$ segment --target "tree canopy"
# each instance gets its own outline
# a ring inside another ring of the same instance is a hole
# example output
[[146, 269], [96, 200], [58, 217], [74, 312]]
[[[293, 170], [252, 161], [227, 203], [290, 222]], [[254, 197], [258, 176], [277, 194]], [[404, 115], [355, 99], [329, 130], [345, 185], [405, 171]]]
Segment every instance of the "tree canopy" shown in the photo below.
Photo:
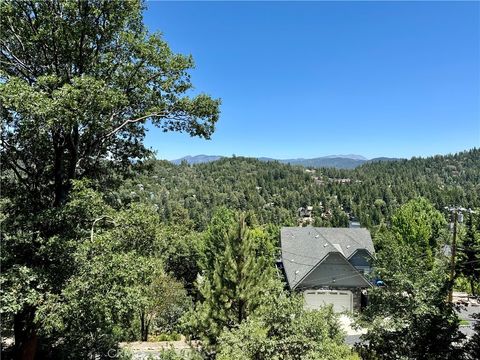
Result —
[[[211, 137], [219, 116], [219, 100], [193, 90], [189, 72], [194, 65], [192, 57], [174, 53], [159, 33], [150, 35], [142, 21], [143, 1], [52, 0], [48, 1], [3, 1], [0, 5], [0, 24], [2, 35], [0, 42], [0, 112], [2, 119], [0, 157], [2, 169], [2, 207], [5, 217], [2, 226], [2, 237], [5, 241], [2, 264], [9, 301], [3, 309], [13, 323], [17, 358], [31, 358], [35, 357], [41, 326], [37, 311], [46, 298], [61, 296], [77, 275], [80, 268], [73, 257], [81, 247], [98, 217], [113, 216], [113, 209], [98, 208], [86, 199], [82, 201], [70, 196], [75, 180], [89, 179], [93, 187], [106, 192], [139, 167], [151, 152], [143, 144], [147, 121], [166, 131], [179, 131], [206, 139]], [[119, 234], [133, 242], [141, 239], [129, 237], [138, 229], [148, 235], [158, 222], [150, 222], [151, 217], [129, 223], [128, 231]], [[152, 238], [142, 236], [143, 244], [123, 244], [144, 256]], [[121, 255], [110, 258], [111, 262], [128, 260]], [[12, 295], [20, 285], [22, 294]], [[75, 202], [80, 213], [71, 210]]]
[[102, 161], [120, 169], [132, 165], [132, 160], [144, 158], [148, 151], [142, 144], [147, 120], [167, 131], [184, 131], [193, 136], [210, 138], [219, 115], [219, 101], [204, 94], [193, 96], [186, 94], [193, 88], [188, 71], [194, 66], [192, 57], [173, 53], [160, 34], [149, 34], [142, 22], [143, 3], [136, 1], [72, 1], [35, 2], [21, 1], [2, 2], [0, 9], [2, 36], [0, 46], [0, 62], [2, 117], [2, 161], [5, 169], [12, 170], [23, 191], [34, 192], [38, 198], [52, 201], [57, 205], [65, 201], [71, 179], [84, 177], [99, 178]]

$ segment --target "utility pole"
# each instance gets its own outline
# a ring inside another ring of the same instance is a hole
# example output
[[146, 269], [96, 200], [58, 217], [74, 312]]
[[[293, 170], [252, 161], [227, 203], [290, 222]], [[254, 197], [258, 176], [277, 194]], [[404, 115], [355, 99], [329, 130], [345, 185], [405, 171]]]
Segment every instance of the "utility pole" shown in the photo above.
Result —
[[[450, 276], [449, 280], [450, 282], [450, 286], [448, 296], [448, 301], [452, 303], [453, 297], [453, 289], [455, 276], [456, 258], [456, 246], [457, 230], [457, 226], [458, 222], [463, 222], [463, 218], [462, 211], [463, 212], [476, 213], [470, 209], [466, 209], [462, 207], [445, 207], [445, 209], [449, 211], [453, 216], [453, 236], [451, 248], [450, 271]], [[459, 220], [459, 215], [462, 215], [462, 216]]]
[[455, 273], [455, 268], [456, 246], [457, 229], [458, 215], [458, 208], [453, 208], [453, 214], [454, 218], [453, 233], [453, 237], [451, 249], [450, 271], [450, 286], [448, 296], [448, 302], [452, 302], [453, 298], [453, 288]]

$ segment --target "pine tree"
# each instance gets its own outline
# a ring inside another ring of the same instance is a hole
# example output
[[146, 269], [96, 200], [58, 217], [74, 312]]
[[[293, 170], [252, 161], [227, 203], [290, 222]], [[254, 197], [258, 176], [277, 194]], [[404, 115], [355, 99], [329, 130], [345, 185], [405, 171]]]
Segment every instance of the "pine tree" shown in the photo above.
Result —
[[[272, 242], [266, 232], [260, 228], [247, 228], [244, 214], [239, 215], [236, 222], [231, 222], [235, 217], [234, 213], [226, 210], [221, 210], [212, 221], [212, 226], [205, 241], [207, 252], [214, 256], [212, 265], [204, 267], [203, 276], [198, 282], [199, 291], [203, 299], [191, 315], [189, 321], [188, 327], [190, 331], [208, 341], [210, 345], [214, 346], [217, 338], [225, 328], [229, 329], [239, 324], [255, 311], [262, 303], [268, 288], [268, 284], [274, 275]], [[221, 219], [227, 227], [220, 231], [218, 220]]]

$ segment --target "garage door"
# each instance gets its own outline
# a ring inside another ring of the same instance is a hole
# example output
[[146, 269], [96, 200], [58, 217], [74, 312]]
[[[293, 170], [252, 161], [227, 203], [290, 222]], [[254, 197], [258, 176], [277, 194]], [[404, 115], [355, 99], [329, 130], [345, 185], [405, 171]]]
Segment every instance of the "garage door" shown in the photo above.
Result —
[[304, 292], [305, 308], [313, 310], [329, 304], [333, 304], [333, 310], [338, 313], [341, 312], [349, 311], [349, 312], [353, 311], [353, 295], [351, 291], [317, 290], [308, 290]]

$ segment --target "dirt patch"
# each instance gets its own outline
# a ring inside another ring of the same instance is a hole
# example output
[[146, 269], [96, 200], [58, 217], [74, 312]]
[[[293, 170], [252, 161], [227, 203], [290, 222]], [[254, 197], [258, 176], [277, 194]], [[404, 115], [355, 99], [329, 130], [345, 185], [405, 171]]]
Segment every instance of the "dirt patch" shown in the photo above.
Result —
[[132, 354], [134, 359], [141, 359], [150, 357], [154, 358], [160, 355], [163, 351], [168, 350], [173, 350], [179, 353], [192, 351], [199, 348], [199, 344], [198, 341], [187, 341], [182, 335], [182, 339], [178, 341], [170, 341], [148, 342], [123, 342], [119, 344], [120, 348], [129, 352]]

